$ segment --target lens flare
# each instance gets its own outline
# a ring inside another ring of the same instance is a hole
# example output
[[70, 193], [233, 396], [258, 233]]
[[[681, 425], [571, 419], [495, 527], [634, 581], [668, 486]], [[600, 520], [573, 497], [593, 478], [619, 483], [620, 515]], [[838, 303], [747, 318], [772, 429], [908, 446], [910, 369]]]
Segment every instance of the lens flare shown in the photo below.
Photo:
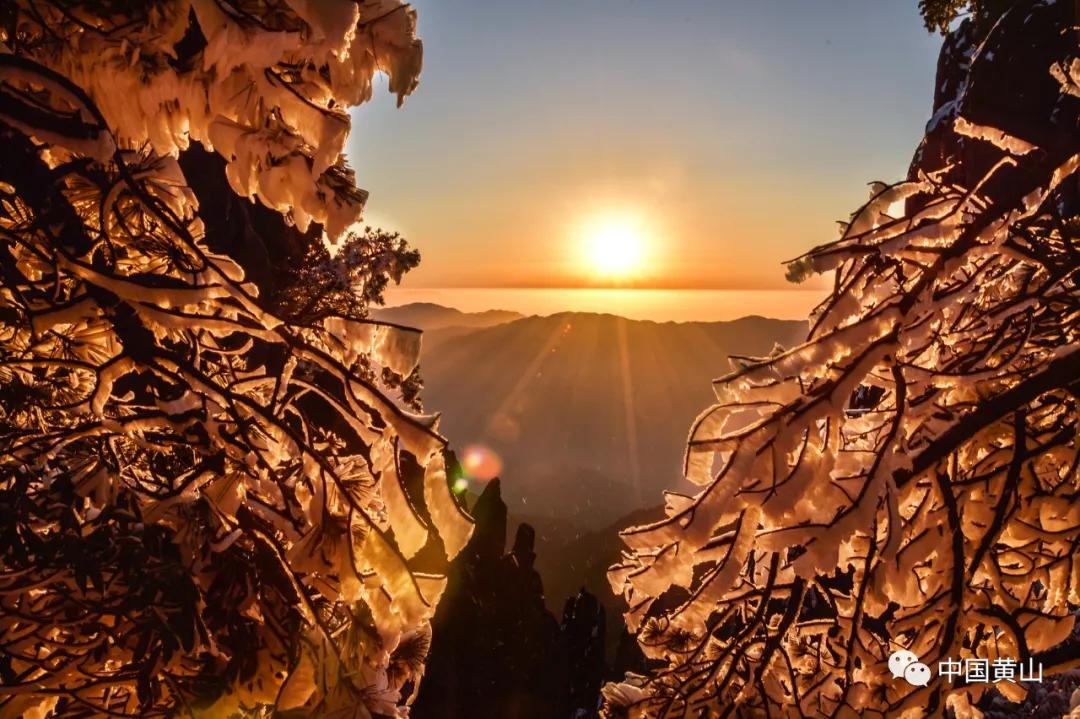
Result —
[[466, 446], [463, 451], [461, 463], [466, 476], [483, 481], [488, 481], [497, 477], [502, 469], [502, 461], [498, 454], [488, 447], [478, 444]]

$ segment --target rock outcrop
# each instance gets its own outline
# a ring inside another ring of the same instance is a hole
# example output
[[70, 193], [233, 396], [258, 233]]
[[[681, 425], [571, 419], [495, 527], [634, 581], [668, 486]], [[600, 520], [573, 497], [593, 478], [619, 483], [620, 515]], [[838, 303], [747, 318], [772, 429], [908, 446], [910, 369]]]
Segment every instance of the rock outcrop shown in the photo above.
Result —
[[448, 586], [432, 623], [432, 643], [426, 675], [411, 713], [413, 719], [474, 719], [481, 716], [514, 719], [566, 719], [596, 716], [599, 689], [607, 671], [604, 656], [604, 612], [596, 597], [584, 591], [567, 601], [561, 626], [545, 606], [543, 584], [535, 567], [535, 532], [529, 524], [519, 524], [510, 552], [504, 552], [507, 538], [507, 509], [502, 500], [499, 479], [489, 483], [471, 510], [477, 525], [472, 540], [451, 565]]

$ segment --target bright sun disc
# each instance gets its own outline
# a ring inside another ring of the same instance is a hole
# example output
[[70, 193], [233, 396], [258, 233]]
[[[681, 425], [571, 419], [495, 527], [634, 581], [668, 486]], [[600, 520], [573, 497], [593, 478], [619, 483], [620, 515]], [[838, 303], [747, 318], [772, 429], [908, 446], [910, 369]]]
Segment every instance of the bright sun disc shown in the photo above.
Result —
[[596, 219], [587, 225], [583, 235], [584, 260], [590, 272], [604, 279], [624, 279], [640, 272], [644, 265], [645, 249], [644, 233], [640, 223], [629, 217], [613, 217], [609, 216]]

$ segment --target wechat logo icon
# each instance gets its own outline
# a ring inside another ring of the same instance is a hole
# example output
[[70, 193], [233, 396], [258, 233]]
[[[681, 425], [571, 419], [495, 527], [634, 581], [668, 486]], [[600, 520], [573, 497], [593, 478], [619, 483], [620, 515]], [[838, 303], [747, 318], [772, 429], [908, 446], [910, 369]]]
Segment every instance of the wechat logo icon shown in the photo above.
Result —
[[888, 665], [894, 679], [904, 679], [909, 685], [920, 687], [928, 685], [931, 678], [931, 671], [929, 666], [919, 661], [918, 657], [913, 652], [906, 650], [897, 650], [892, 653], [888, 660]]

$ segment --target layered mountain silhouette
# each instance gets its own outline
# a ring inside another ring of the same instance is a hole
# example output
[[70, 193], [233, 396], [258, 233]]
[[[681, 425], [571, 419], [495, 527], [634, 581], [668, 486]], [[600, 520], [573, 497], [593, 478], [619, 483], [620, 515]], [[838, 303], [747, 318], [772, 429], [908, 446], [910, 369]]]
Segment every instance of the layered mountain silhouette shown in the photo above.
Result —
[[[505, 501], [510, 525], [528, 524], [534, 531], [535, 570], [543, 579], [543, 590], [536, 591], [551, 612], [560, 613], [566, 600], [585, 589], [606, 611], [607, 656], [613, 667], [627, 663], [618, 657], [622, 607], [607, 587], [605, 570], [620, 557], [619, 529], [660, 519], [663, 490], [694, 491], [681, 477], [682, 456], [690, 422], [711, 403], [710, 380], [731, 371], [730, 356], [765, 355], [779, 345], [789, 347], [804, 339], [807, 323], [750, 317], [728, 322], [688, 323], [637, 321], [609, 314], [568, 313], [527, 317], [504, 311], [470, 313], [427, 303], [382, 309], [377, 318], [425, 330], [421, 364], [425, 406], [442, 414], [441, 429], [459, 452], [470, 443], [491, 447], [503, 460], [500, 504]], [[469, 489], [474, 498], [485, 490], [477, 481]]]
[[[491, 715], [534, 719], [595, 717], [601, 683], [644, 668], [644, 658], [621, 622], [622, 604], [608, 589], [605, 570], [620, 557], [619, 529], [660, 518], [663, 489], [690, 489], [681, 478], [681, 460], [689, 424], [711, 402], [710, 380], [731, 370], [729, 356], [760, 355], [800, 342], [806, 331], [805, 323], [750, 317], [731, 322], [687, 323], [635, 321], [612, 315], [569, 313], [533, 318], [500, 311], [470, 314], [428, 303], [381, 309], [377, 318], [425, 330], [421, 368], [426, 406], [442, 413], [441, 429], [459, 452], [469, 444], [484, 444], [502, 457], [501, 481], [470, 483], [468, 504], [477, 524], [472, 541], [452, 564], [447, 591], [435, 617], [427, 676], [412, 711], [417, 718], [474, 716], [476, 705], [489, 706]], [[511, 549], [507, 550], [508, 532], [517, 526]]]
[[427, 331], [451, 327], [472, 328], [493, 326], [522, 318], [521, 314], [505, 310], [490, 310], [474, 313], [468, 313], [433, 303], [420, 302], [378, 309], [373, 313], [374, 317], [380, 320], [413, 327]]
[[681, 477], [681, 463], [687, 431], [693, 419], [711, 403], [710, 381], [730, 371], [730, 355], [765, 355], [777, 345], [792, 346], [805, 337], [806, 323], [751, 317], [729, 322], [658, 323], [602, 314], [565, 313], [542, 317], [518, 317], [495, 323], [498, 313], [467, 314], [431, 305], [384, 309], [380, 318], [426, 328], [421, 364], [425, 405], [442, 413], [441, 429], [458, 449], [474, 442], [491, 448], [503, 459], [503, 494], [512, 514], [530, 519], [544, 543], [547, 519], [555, 520], [550, 531], [597, 530], [633, 511], [660, 503], [663, 489], [688, 489]]

